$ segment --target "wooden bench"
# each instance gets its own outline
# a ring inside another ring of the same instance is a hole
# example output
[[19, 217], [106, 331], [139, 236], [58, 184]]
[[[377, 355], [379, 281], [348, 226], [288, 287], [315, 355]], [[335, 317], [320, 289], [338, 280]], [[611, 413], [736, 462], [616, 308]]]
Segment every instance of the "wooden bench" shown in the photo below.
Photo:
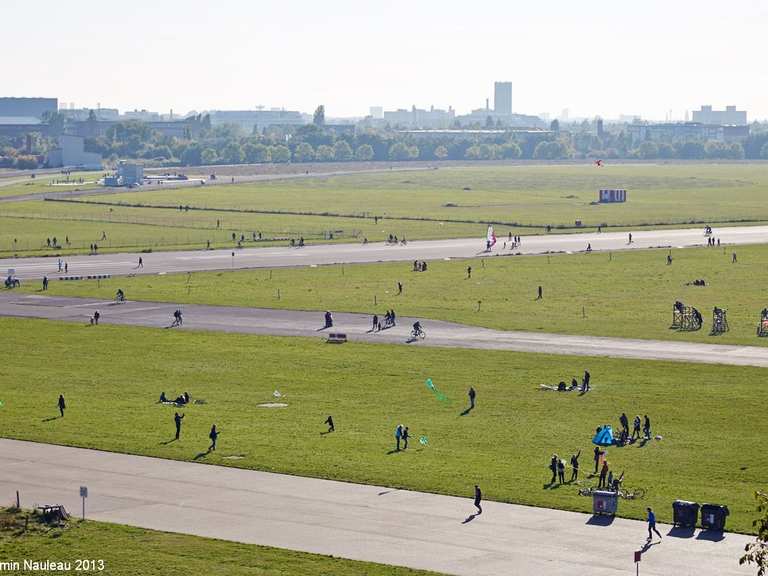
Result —
[[334, 343], [338, 344], [347, 342], [347, 335], [344, 333], [329, 333], [328, 337], [326, 341], [328, 343]]

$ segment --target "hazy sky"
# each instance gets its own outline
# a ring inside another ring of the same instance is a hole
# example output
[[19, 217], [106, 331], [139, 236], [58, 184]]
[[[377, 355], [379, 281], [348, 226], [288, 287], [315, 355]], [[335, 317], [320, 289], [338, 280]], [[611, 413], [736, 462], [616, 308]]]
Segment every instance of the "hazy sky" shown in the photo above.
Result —
[[212, 109], [245, 109], [260, 105], [312, 111], [318, 103], [325, 103], [328, 116], [366, 115], [370, 106], [456, 108], [460, 113], [483, 106], [486, 97], [492, 97], [494, 79], [513, 81], [513, 112], [559, 114], [566, 107], [572, 116], [639, 114], [647, 118], [683, 117], [685, 112], [707, 103], [719, 108], [731, 103], [748, 110], [750, 119], [768, 117], [768, 66], [765, 61], [768, 0], [478, 0], [461, 2], [450, 0], [165, 0], [124, 2], [87, 0], [1, 0], [0, 5], [0, 47], [4, 56], [0, 76], [0, 95], [53, 96], [81, 107], [145, 108], [164, 112]]

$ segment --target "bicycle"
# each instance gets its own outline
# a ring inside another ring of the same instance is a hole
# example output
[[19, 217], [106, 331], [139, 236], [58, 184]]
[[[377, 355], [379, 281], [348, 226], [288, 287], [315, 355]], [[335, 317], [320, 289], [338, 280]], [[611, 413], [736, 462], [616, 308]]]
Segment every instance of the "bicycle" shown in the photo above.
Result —
[[412, 340], [420, 339], [424, 339], [426, 336], [426, 332], [422, 329], [420, 330], [412, 330], [410, 335]]

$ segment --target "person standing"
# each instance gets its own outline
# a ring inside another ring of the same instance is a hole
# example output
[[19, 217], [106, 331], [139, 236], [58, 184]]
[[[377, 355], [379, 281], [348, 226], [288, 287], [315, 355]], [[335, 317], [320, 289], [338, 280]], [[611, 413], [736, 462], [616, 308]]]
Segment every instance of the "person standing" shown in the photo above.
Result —
[[655, 514], [651, 507], [647, 507], [648, 536], [647, 540], [649, 543], [652, 539], [652, 532], [656, 533], [661, 541], [662, 537], [656, 527], [656, 519]]
[[572, 474], [570, 479], [570, 483], [578, 480], [579, 466], [579, 459], [581, 450], [580, 449], [577, 453], [572, 455], [570, 459], [570, 463], [572, 468]]
[[472, 270], [471, 266], [468, 266], [467, 269], [467, 279], [471, 279], [471, 274]]
[[68, 263], [66, 262], [64, 262], [64, 273], [67, 274], [68, 272]]
[[651, 427], [650, 420], [647, 414], [646, 416], [645, 414], [644, 419], [643, 430], [644, 436], [646, 440], [650, 440], [651, 434]]
[[49, 282], [47, 276], [44, 276], [42, 282], [42, 289], [43, 291], [47, 291]]
[[403, 431], [403, 427], [402, 425], [398, 425], [395, 430], [396, 447], [396, 451], [400, 452], [400, 444], [402, 436]]
[[641, 420], [639, 415], [636, 415], [633, 421], [633, 430], [631, 438], [633, 441], [635, 438], [640, 439], [641, 435]]
[[177, 412], [176, 411], [174, 418], [176, 432], [175, 433], [175, 440], [179, 440], [182, 421], [185, 416], [186, 415], [181, 415]]
[[328, 426], [328, 433], [334, 432], [335, 430], [334, 423], [331, 415], [329, 415], [326, 420], [325, 422]]
[[607, 475], [609, 471], [609, 467], [608, 462], [604, 459], [599, 478], [598, 488], [602, 488], [606, 487]]
[[732, 263], [737, 263], [737, 256], [735, 252], [733, 252], [732, 255]]
[[477, 515], [482, 514], [482, 509], [481, 505], [482, 497], [482, 493], [478, 485], [474, 485], [474, 504], [477, 509]]
[[628, 236], [628, 244], [632, 244], [633, 242], [632, 233], [629, 233]]
[[626, 432], [626, 434], [629, 434], [629, 424], [627, 415], [623, 412], [619, 418], [621, 426], [622, 426], [622, 430]]
[[398, 295], [401, 295], [403, 291], [403, 285], [399, 280], [397, 283]]
[[63, 396], [64, 395], [60, 395], [58, 399], [58, 406], [60, 413], [60, 415], [63, 419], [64, 415], [64, 412], [66, 407], [65, 400]]
[[590, 387], [591, 373], [590, 375], [589, 371], [585, 370], [584, 372], [583, 381], [583, 391], [585, 392], [589, 391]]
[[565, 482], [565, 462], [561, 459], [559, 459], [557, 464], [558, 478], [560, 484], [564, 484]]
[[472, 387], [471, 386], [468, 392], [468, 395], [470, 403], [470, 410], [474, 409], [475, 407], [476, 392], [474, 388]]
[[595, 475], [599, 472], [598, 471], [600, 456], [600, 448], [597, 446], [595, 446], [594, 451], [594, 473]]
[[550, 460], [549, 468], [552, 473], [552, 477], [550, 481], [550, 485], [555, 484], [557, 479], [558, 465], [559, 459], [557, 455], [553, 454]]
[[537, 294], [537, 298], [535, 299], [539, 300], [543, 299], [543, 288], [540, 284], [538, 287]]
[[372, 323], [372, 331], [378, 331], [379, 329], [379, 322], [378, 315], [374, 314], [373, 316]]
[[218, 437], [220, 433], [217, 429], [215, 423], [211, 429], [209, 433], [209, 439], [211, 440], [211, 444], [209, 448], [209, 452], [211, 451], [215, 451]]
[[409, 428], [406, 426], [403, 430], [402, 434], [403, 446], [403, 450], [407, 450], [409, 437], [410, 437], [409, 432]]

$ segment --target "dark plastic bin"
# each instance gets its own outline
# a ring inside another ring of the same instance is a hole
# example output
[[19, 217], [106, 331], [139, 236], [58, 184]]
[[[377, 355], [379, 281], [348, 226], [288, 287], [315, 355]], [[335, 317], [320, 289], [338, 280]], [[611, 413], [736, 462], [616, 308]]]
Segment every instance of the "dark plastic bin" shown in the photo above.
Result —
[[677, 500], [673, 502], [673, 524], [678, 527], [695, 527], [697, 522], [700, 507], [698, 503], [687, 501]]
[[611, 491], [595, 491], [593, 494], [593, 514], [598, 515], [614, 516], [617, 512], [618, 500], [618, 493]]
[[701, 509], [701, 527], [706, 530], [723, 531], [725, 526], [726, 518], [729, 514], [728, 507], [723, 505], [707, 504], [702, 504]]

